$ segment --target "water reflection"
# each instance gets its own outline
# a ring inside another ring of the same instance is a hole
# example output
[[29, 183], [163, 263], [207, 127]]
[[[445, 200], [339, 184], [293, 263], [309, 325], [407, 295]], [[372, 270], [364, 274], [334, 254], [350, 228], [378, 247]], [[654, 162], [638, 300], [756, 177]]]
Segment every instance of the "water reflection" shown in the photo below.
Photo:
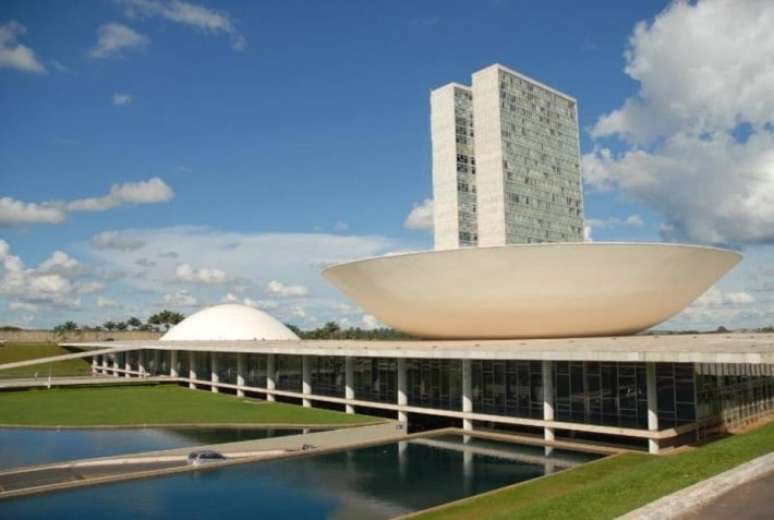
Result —
[[273, 437], [300, 433], [301, 430], [240, 428], [148, 428], [114, 429], [44, 429], [0, 428], [0, 469], [79, 459], [210, 444]]
[[228, 515], [261, 516], [265, 518], [292, 518], [375, 519], [392, 517], [543, 475], [551, 465], [558, 467], [581, 463], [596, 457], [556, 450], [550, 461], [542, 456], [543, 447], [518, 446], [471, 437], [466, 444], [462, 436], [444, 435], [307, 457], [241, 465], [224, 469], [88, 488], [0, 503], [0, 517], [45, 518], [52, 510], [62, 517], [77, 515], [86, 519], [98, 516], [100, 511], [111, 511], [112, 520], [153, 516], [168, 517], [174, 516], [199, 518]]

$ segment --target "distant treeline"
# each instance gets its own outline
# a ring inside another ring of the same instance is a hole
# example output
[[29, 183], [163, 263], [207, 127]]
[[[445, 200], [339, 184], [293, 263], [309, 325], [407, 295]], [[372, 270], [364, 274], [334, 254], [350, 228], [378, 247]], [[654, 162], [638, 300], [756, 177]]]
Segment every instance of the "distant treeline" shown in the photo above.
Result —
[[335, 322], [330, 321], [321, 327], [311, 330], [302, 330], [297, 326], [290, 324], [284, 324], [302, 339], [352, 339], [375, 340], [400, 340], [411, 339], [413, 337], [390, 328], [364, 329], [358, 327], [342, 328]]

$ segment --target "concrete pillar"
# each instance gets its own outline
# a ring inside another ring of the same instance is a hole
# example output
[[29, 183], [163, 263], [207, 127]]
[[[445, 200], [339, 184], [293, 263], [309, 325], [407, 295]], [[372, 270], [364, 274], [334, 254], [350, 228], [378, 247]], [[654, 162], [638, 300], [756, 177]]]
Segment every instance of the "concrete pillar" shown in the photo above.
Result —
[[[267, 367], [266, 388], [269, 390], [274, 390], [276, 387], [276, 368], [275, 364], [276, 360], [275, 354], [267, 354], [267, 361], [266, 365]], [[275, 401], [275, 395], [270, 393], [266, 395], [266, 400], [270, 402]]]
[[177, 378], [179, 374], [178, 373], [177, 365], [178, 355], [178, 351], [173, 349], [170, 353], [170, 377]]
[[[468, 359], [462, 359], [462, 413], [472, 413], [473, 411], [472, 361]], [[463, 429], [468, 431], [473, 430], [473, 421], [469, 419], [463, 419]]]
[[[647, 402], [648, 431], [654, 432], [659, 431], [657, 409], [657, 393], [656, 364], [649, 361], [646, 365]], [[649, 452], [656, 455], [659, 451], [659, 441], [656, 439], [648, 439]]]
[[237, 386], [238, 386], [236, 394], [239, 398], [244, 396], [244, 391], [241, 387], [245, 386], [245, 364], [246, 358], [244, 353], [237, 353]]
[[[345, 398], [349, 400], [355, 399], [354, 382], [354, 359], [350, 356], [345, 356]], [[346, 413], [353, 414], [355, 413], [355, 407], [350, 404], [346, 404]]]
[[138, 367], [137, 369], [140, 374], [140, 377], [143, 377], [145, 374], [145, 369], [144, 360], [145, 352], [144, 350], [140, 350], [136, 353], [138, 353]]
[[[312, 393], [311, 376], [311, 357], [306, 355], [302, 357], [302, 395], [308, 395]], [[311, 407], [311, 400], [304, 398], [302, 401], [303, 407]]]
[[130, 379], [131, 375], [130, 371], [132, 370], [130, 358], [132, 353], [127, 351], [124, 355], [124, 363], [125, 377]]
[[197, 380], [196, 363], [196, 358], [194, 352], [188, 352], [189, 358], [189, 389], [196, 389], [196, 384], [192, 381]]
[[108, 367], [109, 365], [108, 364], [109, 360], [107, 355], [103, 355], [102, 358], [102, 373], [106, 375], [109, 373]]
[[92, 359], [91, 367], [91, 371], [92, 375], [96, 375], [98, 370], [98, 360], [99, 356], [93, 356]]
[[[407, 377], [406, 360], [403, 358], [397, 358], [397, 404], [400, 406], [405, 406], [408, 404], [407, 397]], [[407, 413], [403, 411], [398, 411], [398, 421], [402, 423], [408, 423]]]
[[211, 386], [211, 390], [214, 394], [219, 392], [219, 387], [215, 384], [219, 383], [218, 366], [218, 357], [217, 353], [213, 352], [211, 354], [211, 382], [213, 383]]
[[119, 356], [118, 354], [113, 354], [112, 357], [112, 362], [113, 376], [115, 377], [119, 377], [119, 373], [118, 370], [120, 369], [119, 358], [118, 360]]
[[[542, 361], [543, 405], [543, 417], [545, 421], [555, 421], [554, 403], [553, 361]], [[555, 439], [555, 432], [553, 427], [544, 427], [544, 440], [547, 442], [553, 442]], [[549, 446], [545, 446], [545, 454], [550, 455], [554, 449]]]

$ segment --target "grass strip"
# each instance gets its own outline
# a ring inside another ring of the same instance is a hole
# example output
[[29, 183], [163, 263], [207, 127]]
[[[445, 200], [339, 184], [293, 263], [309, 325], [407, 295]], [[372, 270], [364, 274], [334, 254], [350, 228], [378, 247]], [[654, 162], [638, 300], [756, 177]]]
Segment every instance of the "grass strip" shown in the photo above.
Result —
[[379, 418], [282, 403], [272, 403], [236, 397], [232, 395], [191, 390], [174, 385], [156, 385], [152, 386], [117, 386], [93, 388], [69, 388], [37, 389], [21, 391], [8, 391], [0, 393], [0, 424], [33, 426], [76, 426], [158, 424], [190, 424], [194, 423], [211, 424], [354, 424], [378, 421]]
[[459, 519], [562, 519], [570, 517], [576, 520], [614, 518], [674, 492], [737, 466], [774, 450], [774, 422], [752, 431], [713, 442], [697, 449], [660, 457], [636, 453], [625, 454], [585, 465], [544, 478], [509, 487], [497, 492], [463, 501], [420, 515], [422, 520]]

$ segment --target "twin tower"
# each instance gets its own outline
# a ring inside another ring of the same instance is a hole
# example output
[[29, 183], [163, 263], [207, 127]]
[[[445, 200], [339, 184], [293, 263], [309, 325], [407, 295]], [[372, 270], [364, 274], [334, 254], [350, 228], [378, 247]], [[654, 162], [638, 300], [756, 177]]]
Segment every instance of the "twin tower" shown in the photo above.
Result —
[[451, 83], [432, 91], [431, 100], [435, 249], [447, 249], [469, 246], [493, 246], [518, 243], [564, 242], [582, 241], [584, 236], [583, 198], [581, 180], [577, 104], [575, 99], [499, 64], [495, 64], [472, 74], [472, 87]]

